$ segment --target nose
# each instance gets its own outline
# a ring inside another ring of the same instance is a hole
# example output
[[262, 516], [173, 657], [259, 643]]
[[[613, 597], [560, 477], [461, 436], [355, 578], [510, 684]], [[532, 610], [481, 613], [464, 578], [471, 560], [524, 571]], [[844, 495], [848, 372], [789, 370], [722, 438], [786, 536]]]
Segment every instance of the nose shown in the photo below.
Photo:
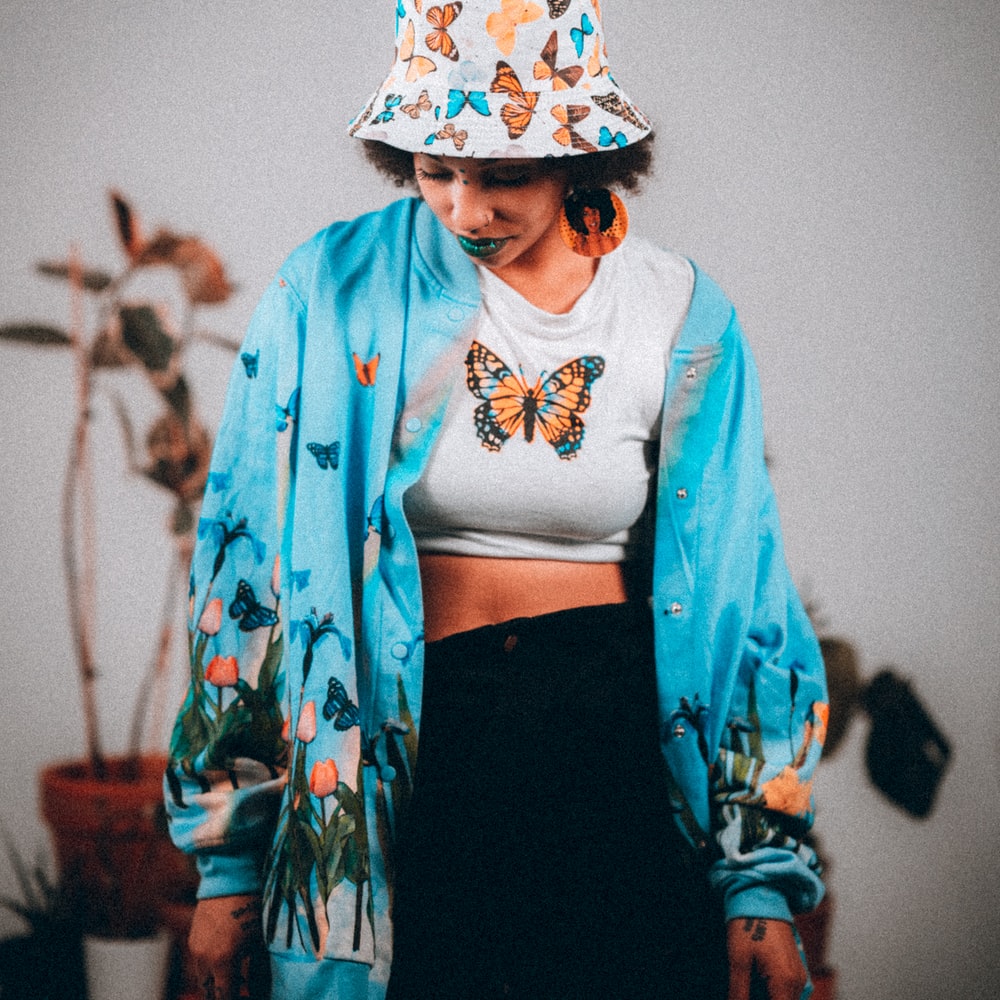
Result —
[[472, 234], [486, 228], [493, 221], [493, 210], [488, 192], [474, 181], [459, 176], [452, 182], [451, 215], [452, 231], [462, 234]]

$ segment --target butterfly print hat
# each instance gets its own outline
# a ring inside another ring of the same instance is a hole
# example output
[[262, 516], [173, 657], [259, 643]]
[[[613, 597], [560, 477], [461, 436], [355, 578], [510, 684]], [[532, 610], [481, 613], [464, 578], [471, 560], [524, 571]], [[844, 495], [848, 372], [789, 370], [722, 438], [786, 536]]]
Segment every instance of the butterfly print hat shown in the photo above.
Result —
[[570, 155], [618, 148], [641, 139], [650, 132], [650, 123], [622, 91], [608, 68], [600, 0], [466, 0], [438, 4], [428, 0], [392, 0], [396, 31], [395, 57], [388, 77], [351, 125], [350, 134], [414, 152], [423, 151], [442, 155], [504, 158]]

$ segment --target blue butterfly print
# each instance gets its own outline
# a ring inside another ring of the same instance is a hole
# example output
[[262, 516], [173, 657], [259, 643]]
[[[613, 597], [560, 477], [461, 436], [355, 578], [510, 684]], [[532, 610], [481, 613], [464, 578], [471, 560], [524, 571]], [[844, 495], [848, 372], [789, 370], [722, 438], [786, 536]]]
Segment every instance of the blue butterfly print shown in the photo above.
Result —
[[466, 92], [459, 89], [450, 89], [448, 95], [448, 103], [446, 118], [454, 118], [467, 106], [483, 116], [490, 116], [491, 113], [486, 98], [485, 91], [472, 91]]
[[292, 571], [290, 575], [293, 588], [297, 591], [301, 591], [309, 585], [311, 573], [310, 569]]
[[298, 404], [299, 396], [299, 390], [297, 387], [290, 396], [286, 408], [276, 404], [276, 428], [279, 432], [284, 431], [288, 428], [289, 423], [297, 419]]
[[593, 34], [594, 28], [587, 14], [583, 14], [580, 27], [571, 29], [570, 35], [575, 45], [577, 57], [581, 57], [585, 46], [586, 36]]
[[260, 349], [252, 354], [245, 352], [241, 353], [241, 360], [244, 366], [247, 378], [256, 378], [258, 374], [259, 360]]
[[239, 630], [249, 632], [258, 628], [272, 626], [278, 623], [278, 616], [275, 611], [260, 604], [251, 585], [246, 580], [242, 579], [238, 582], [236, 597], [230, 605], [229, 610], [230, 618], [239, 619]]
[[322, 712], [325, 719], [333, 722], [336, 729], [342, 732], [346, 731], [359, 724], [360, 718], [360, 712], [358, 706], [351, 701], [344, 685], [339, 679], [331, 676], [328, 681], [327, 696]]
[[208, 486], [216, 493], [221, 492], [229, 488], [231, 484], [231, 474], [228, 472], [217, 472], [213, 471], [208, 473]]
[[620, 131], [614, 133], [606, 126], [602, 126], [600, 130], [598, 142], [601, 147], [608, 147], [613, 144], [621, 148], [627, 145], [627, 137]]
[[373, 118], [373, 123], [384, 123], [390, 121], [394, 118], [394, 109], [400, 105], [402, 100], [402, 96], [397, 94], [388, 94], [385, 98], [385, 109]]
[[325, 470], [329, 468], [334, 470], [338, 469], [340, 453], [340, 442], [336, 441], [326, 445], [316, 442], [308, 442], [306, 446], [309, 451], [314, 457], [320, 469]]

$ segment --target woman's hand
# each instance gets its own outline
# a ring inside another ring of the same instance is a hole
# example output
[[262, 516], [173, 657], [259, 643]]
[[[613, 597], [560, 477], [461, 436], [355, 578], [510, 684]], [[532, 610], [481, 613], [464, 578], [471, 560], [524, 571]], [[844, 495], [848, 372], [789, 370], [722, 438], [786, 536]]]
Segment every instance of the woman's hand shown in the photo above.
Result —
[[758, 918], [738, 918], [730, 921], [727, 926], [727, 944], [730, 967], [728, 1000], [748, 1000], [752, 997], [765, 996], [770, 1000], [799, 1000], [808, 980], [808, 974], [801, 957], [791, 924], [784, 921]]
[[189, 950], [198, 974], [198, 981], [206, 1000], [236, 1000], [241, 997], [253, 1000], [268, 1000], [270, 993], [270, 976], [269, 957], [263, 938], [260, 897], [252, 895], [234, 895], [199, 900], [196, 906], [188, 941]]

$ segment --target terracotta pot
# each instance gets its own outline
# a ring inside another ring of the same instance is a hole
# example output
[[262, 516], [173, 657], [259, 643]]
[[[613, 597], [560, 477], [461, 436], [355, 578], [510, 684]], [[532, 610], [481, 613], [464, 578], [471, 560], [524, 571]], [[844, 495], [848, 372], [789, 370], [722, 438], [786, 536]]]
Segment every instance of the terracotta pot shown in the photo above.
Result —
[[178, 886], [191, 882], [190, 862], [168, 841], [163, 804], [162, 779], [166, 762], [162, 754], [131, 758], [108, 758], [105, 778], [97, 779], [89, 762], [75, 761], [51, 764], [40, 773], [41, 812], [51, 831], [60, 880], [86, 933], [118, 937], [146, 936], [161, 924], [160, 909], [165, 898], [177, 896]]

